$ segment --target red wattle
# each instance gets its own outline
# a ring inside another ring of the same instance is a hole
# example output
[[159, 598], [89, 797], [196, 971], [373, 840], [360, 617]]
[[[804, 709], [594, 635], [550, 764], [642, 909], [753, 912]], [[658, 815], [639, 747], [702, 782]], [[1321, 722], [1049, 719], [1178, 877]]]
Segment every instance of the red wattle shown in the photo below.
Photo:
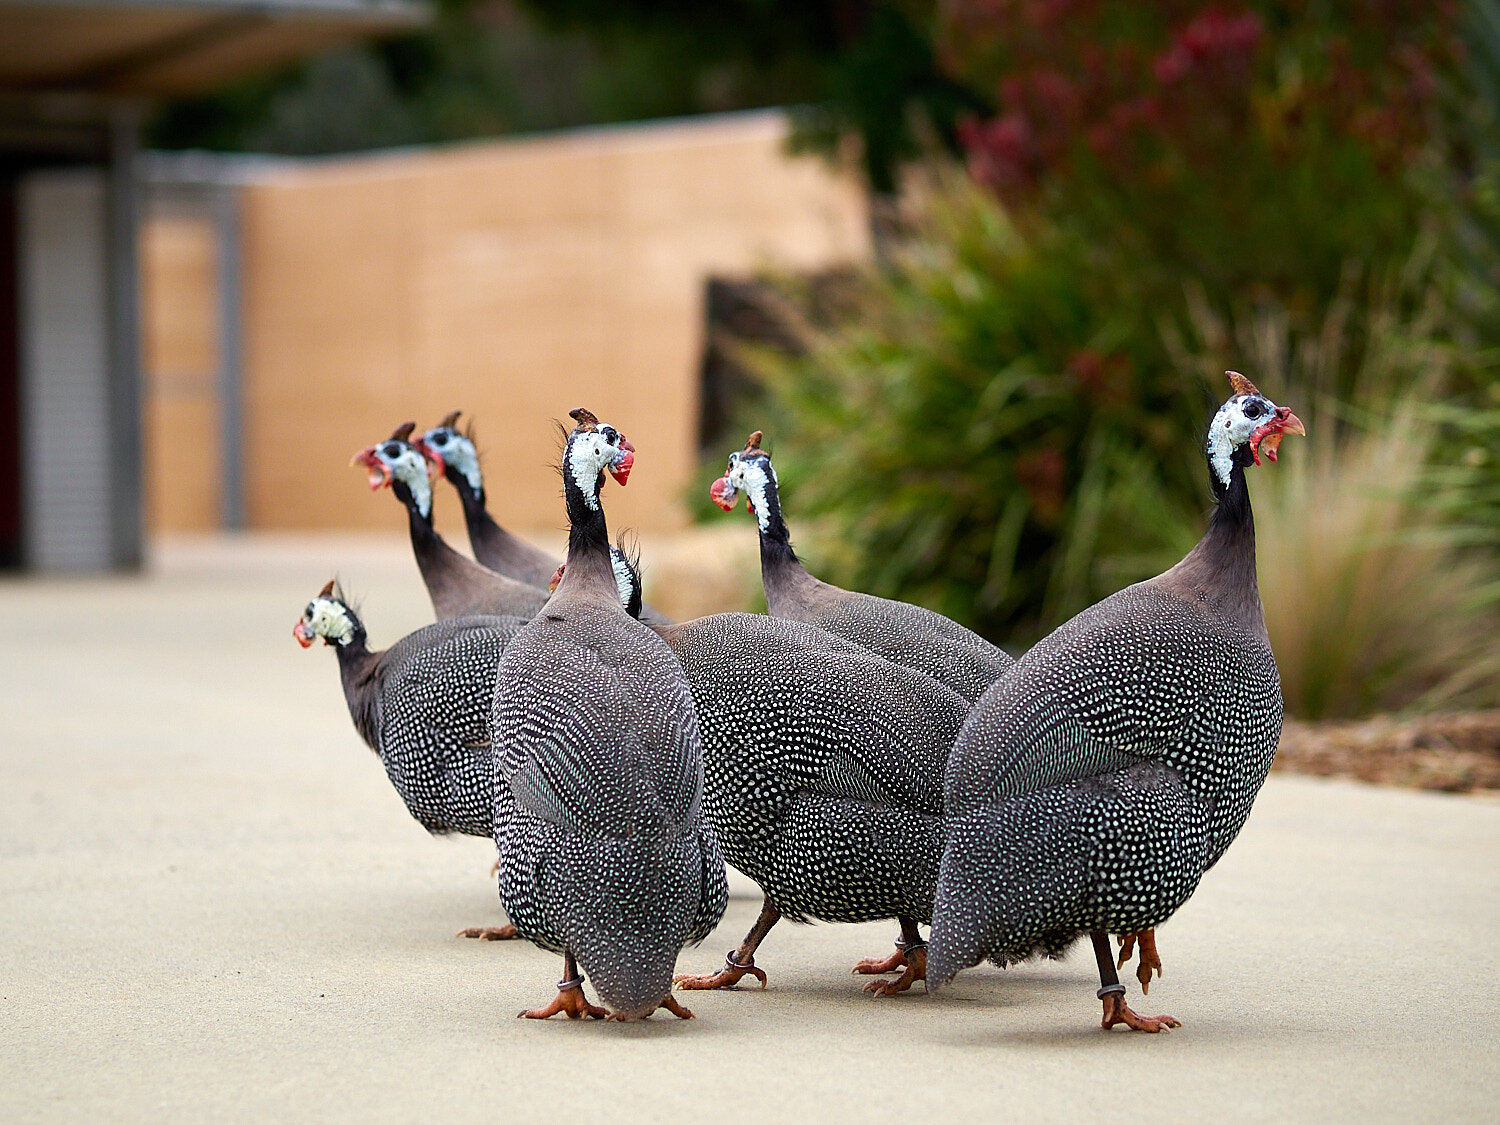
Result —
[[732, 511], [736, 505], [737, 499], [730, 490], [729, 483], [726, 476], [718, 479], [711, 485], [710, 494], [712, 501], [724, 511]]
[[625, 449], [619, 463], [609, 467], [609, 472], [621, 486], [626, 486], [634, 461], [633, 448]]

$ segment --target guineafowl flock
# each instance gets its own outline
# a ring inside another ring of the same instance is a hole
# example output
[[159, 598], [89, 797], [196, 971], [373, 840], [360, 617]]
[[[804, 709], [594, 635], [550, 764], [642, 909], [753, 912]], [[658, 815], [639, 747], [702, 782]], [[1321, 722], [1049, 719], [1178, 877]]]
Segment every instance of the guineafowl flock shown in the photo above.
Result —
[[[1094, 604], [1017, 658], [929, 609], [841, 589], [812, 577], [793, 551], [771, 458], [753, 433], [710, 492], [726, 512], [744, 496], [758, 525], [767, 614], [721, 613], [678, 624], [642, 603], [638, 560], [610, 541], [603, 507], [606, 479], [626, 485], [637, 451], [622, 431], [577, 408], [560, 463], [570, 532], [566, 559], [555, 559], [506, 531], [490, 517], [478, 455], [456, 412], [418, 437], [411, 422], [355, 456], [374, 488], [390, 487], [406, 510], [413, 551], [438, 620], [380, 652], [369, 649], [364, 624], [331, 582], [307, 605], [293, 632], [304, 648], [320, 638], [336, 649], [348, 712], [413, 816], [428, 830], [493, 837], [499, 894], [511, 925], [465, 931], [469, 937], [522, 937], [563, 958], [555, 999], [520, 1015], [640, 1019], [660, 1008], [689, 1019], [673, 992], [769, 984], [754, 955], [778, 921], [897, 922], [895, 952], [858, 963], [876, 996], [941, 987], [969, 966], [1059, 955], [1088, 935], [1098, 962], [1104, 1025], [1159, 1032], [1179, 1021], [1132, 1012], [1117, 972], [1134, 955], [1143, 992], [1162, 969], [1153, 932], [1187, 900], [1245, 823], [1278, 741], [1284, 707], [1256, 584], [1254, 528], [1245, 475], [1303, 423], [1231, 371], [1231, 396], [1214, 415], [1203, 447], [1216, 504], [1204, 537], [1176, 567]], [[679, 951], [711, 933], [727, 907], [726, 861], [755, 881], [765, 896], [759, 919], [716, 974], [674, 976]], [[453, 550], [433, 527], [434, 482], [442, 476], [459, 492], [474, 559]]]

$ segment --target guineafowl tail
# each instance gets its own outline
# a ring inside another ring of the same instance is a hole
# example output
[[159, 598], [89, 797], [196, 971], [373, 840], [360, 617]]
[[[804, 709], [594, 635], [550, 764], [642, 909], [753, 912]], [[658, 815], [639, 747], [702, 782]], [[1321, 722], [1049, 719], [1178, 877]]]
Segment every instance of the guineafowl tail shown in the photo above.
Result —
[[937, 991], [959, 973], [988, 957], [1007, 906], [996, 810], [981, 808], [947, 821], [947, 838], [937, 880], [927, 958], [926, 985], [928, 993]]
[[705, 894], [714, 899], [720, 893], [717, 887], [705, 887], [706, 866], [696, 833], [687, 837], [665, 840], [640, 837], [624, 840], [594, 841], [586, 870], [578, 869], [580, 895], [566, 925], [567, 944], [608, 1007], [622, 1018], [639, 1018], [650, 1014], [669, 993], [678, 952], [695, 935]]
[[1097, 845], [1097, 824], [1087, 815], [1093, 806], [1079, 798], [1081, 784], [1012, 798], [997, 806], [979, 806], [949, 818], [935, 901], [927, 971], [929, 992], [939, 989], [959, 972], [987, 958], [1002, 966], [1038, 955], [1060, 956], [1080, 931], [1091, 927], [1089, 871]]

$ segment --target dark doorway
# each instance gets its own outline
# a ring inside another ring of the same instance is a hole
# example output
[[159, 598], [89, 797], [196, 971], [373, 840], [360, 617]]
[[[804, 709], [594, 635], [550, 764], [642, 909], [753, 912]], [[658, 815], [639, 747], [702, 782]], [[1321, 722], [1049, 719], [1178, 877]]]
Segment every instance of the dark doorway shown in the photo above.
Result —
[[24, 557], [22, 496], [23, 488], [23, 463], [20, 453], [20, 353], [17, 177], [13, 170], [0, 169], [0, 568], [20, 568]]

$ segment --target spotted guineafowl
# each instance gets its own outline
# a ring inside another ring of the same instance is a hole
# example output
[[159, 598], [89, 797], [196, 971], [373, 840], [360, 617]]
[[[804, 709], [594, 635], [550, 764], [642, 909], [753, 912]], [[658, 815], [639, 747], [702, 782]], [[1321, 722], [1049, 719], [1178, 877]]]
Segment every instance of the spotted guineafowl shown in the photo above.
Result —
[[319, 638], [336, 648], [344, 694], [353, 723], [361, 738], [378, 754], [388, 776], [413, 817], [433, 834], [458, 833], [488, 837], [493, 835], [493, 768], [489, 737], [489, 719], [496, 668], [506, 648], [526, 622], [516, 617], [473, 616], [448, 619], [413, 632], [382, 652], [369, 649], [365, 625], [330, 581], [306, 608], [294, 627], [294, 637], [306, 648]]
[[[1283, 434], [1305, 432], [1290, 409], [1273, 404], [1242, 376], [1230, 372], [1233, 395], [1213, 417], [1205, 448], [1217, 506], [1203, 539], [1180, 563], [1160, 576], [1124, 589], [1078, 615], [1038, 643], [974, 705], [950, 756], [945, 785], [947, 840], [938, 884], [928, 964], [930, 991], [985, 957], [1005, 964], [1039, 953], [1058, 956], [1083, 933], [1091, 934], [1101, 977], [1105, 1028], [1119, 1022], [1146, 1032], [1179, 1025], [1172, 1017], [1140, 1017], [1126, 1005], [1107, 935], [1151, 931], [1181, 907], [1240, 830], [1271, 764], [1284, 714], [1278, 673], [1269, 644], [1256, 582], [1254, 528], [1245, 472], [1264, 452], [1273, 461]], [[1143, 985], [1152, 966], [1142, 963]]]
[[562, 473], [570, 530], [567, 571], [545, 609], [511, 642], [499, 667], [491, 723], [491, 740], [497, 751], [496, 823], [501, 901], [523, 937], [564, 956], [564, 978], [551, 1005], [521, 1013], [528, 1017], [606, 1015], [583, 997], [580, 965], [615, 1017], [640, 1018], [663, 1006], [685, 1018], [691, 1015], [670, 997], [674, 963], [683, 946], [703, 940], [722, 916], [728, 898], [722, 853], [701, 811], [703, 773], [697, 721], [686, 679], [666, 643], [622, 609], [599, 496], [606, 468], [623, 483], [634, 460], [633, 446], [617, 431], [580, 408], [563, 452]]
[[547, 599], [546, 590], [496, 573], [453, 550], [433, 526], [431, 479], [444, 470], [441, 458], [423, 451], [408, 441], [415, 423], [405, 423], [383, 442], [356, 453], [350, 463], [367, 468], [371, 490], [389, 486], [407, 512], [412, 548], [438, 619], [445, 619], [476, 614], [531, 617]]
[[759, 921], [717, 974], [678, 977], [680, 988], [730, 988], [748, 973], [765, 983], [765, 973], [754, 965], [754, 951], [779, 918], [854, 922], [897, 917], [903, 934], [894, 957], [863, 962], [855, 970], [874, 974], [904, 969], [895, 981], [871, 982], [867, 989], [880, 995], [903, 991], [924, 976], [925, 956], [916, 923], [929, 921], [942, 845], [942, 778], [947, 755], [969, 706], [967, 700], [925, 674], [891, 662], [809, 624], [740, 613], [723, 613], [656, 630], [683, 665], [697, 710], [704, 755], [704, 806], [727, 860], [758, 883], [766, 896]]
[[[502, 528], [490, 515], [487, 509], [484, 479], [472, 435], [455, 428], [460, 411], [451, 411], [437, 426], [430, 429], [414, 444], [443, 465], [444, 475], [459, 494], [474, 558], [483, 566], [509, 578], [537, 587], [549, 586], [549, 580], [559, 572], [559, 561]], [[650, 624], [669, 624], [671, 620], [648, 605], [631, 614]]]
[[415, 445], [439, 456], [446, 477], [458, 493], [462, 506], [470, 543], [475, 559], [484, 566], [509, 578], [537, 587], [544, 587], [561, 561], [502, 528], [488, 512], [486, 491], [478, 454], [471, 435], [456, 428], [460, 411], [452, 411], [436, 426], [426, 431]]
[[[496, 673], [503, 651], [526, 621], [515, 617], [473, 616], [444, 620], [415, 631], [382, 652], [369, 650], [364, 623], [331, 580], [306, 607], [292, 632], [304, 649], [320, 637], [336, 649], [346, 703], [358, 734], [377, 753], [388, 776], [412, 816], [432, 834], [460, 833], [494, 839], [494, 771], [489, 739], [489, 723]], [[623, 552], [614, 552], [621, 603], [636, 617], [640, 605], [639, 575]], [[516, 937], [514, 926], [466, 928], [458, 936], [491, 940]]]
[[805, 569], [791, 546], [788, 528], [782, 515], [777, 478], [770, 456], [760, 448], [762, 433], [752, 432], [743, 450], [729, 454], [727, 472], [711, 486], [711, 499], [727, 512], [734, 509], [741, 491], [747, 495], [749, 509], [758, 522], [762, 576], [768, 612], [774, 617], [807, 622], [862, 646], [888, 660], [926, 673], [972, 702], [1015, 664], [1011, 657], [981, 637], [944, 616], [924, 607], [845, 590], [816, 579]]

